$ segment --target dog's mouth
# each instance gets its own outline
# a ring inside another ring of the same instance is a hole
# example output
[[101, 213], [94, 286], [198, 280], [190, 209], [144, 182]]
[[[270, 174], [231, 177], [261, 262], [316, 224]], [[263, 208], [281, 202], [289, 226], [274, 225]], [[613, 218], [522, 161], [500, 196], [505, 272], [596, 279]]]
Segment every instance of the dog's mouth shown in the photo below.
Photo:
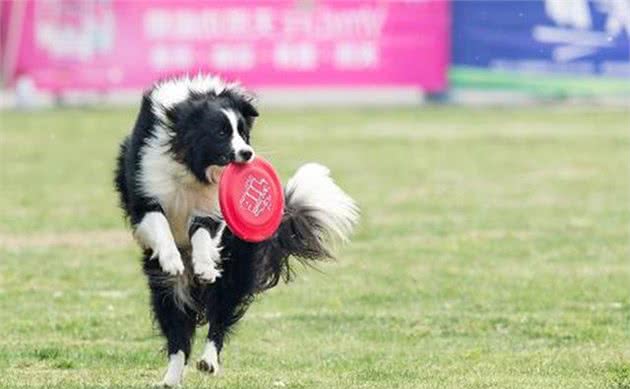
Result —
[[255, 153], [252, 148], [247, 148], [221, 156], [216, 163], [207, 167], [205, 172], [207, 180], [211, 183], [217, 183], [225, 166], [231, 163], [236, 163], [245, 164], [251, 162], [255, 157]]
[[206, 170], [206, 177], [208, 181], [212, 184], [217, 184], [219, 181], [222, 173], [225, 167], [225, 165], [219, 166], [221, 165], [211, 165], [213, 166], [209, 166]]
[[216, 162], [212, 165], [210, 166], [215, 166], [224, 167], [229, 164], [236, 161], [236, 155], [233, 151], [231, 153], [223, 155], [220, 156]]

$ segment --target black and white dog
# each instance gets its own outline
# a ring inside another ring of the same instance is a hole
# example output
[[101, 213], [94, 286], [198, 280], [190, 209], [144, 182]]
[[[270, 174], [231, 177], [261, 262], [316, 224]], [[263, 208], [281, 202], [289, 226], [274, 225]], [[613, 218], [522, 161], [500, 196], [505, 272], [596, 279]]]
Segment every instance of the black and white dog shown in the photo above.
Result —
[[285, 186], [285, 213], [278, 231], [268, 240], [258, 243], [250, 243], [235, 237], [223, 223], [217, 200], [218, 182], [222, 167], [232, 162], [247, 163], [256, 156], [250, 144], [250, 132], [258, 113], [249, 94], [237, 84], [228, 84], [217, 77], [200, 75], [194, 78], [184, 77], [159, 82], [144, 94], [139, 114], [132, 132], [122, 143], [117, 163], [115, 184], [120, 196], [121, 205], [132, 226], [135, 237], [144, 250], [143, 269], [148, 279], [154, 316], [166, 340], [169, 359], [167, 370], [160, 385], [168, 387], [179, 385], [191, 352], [191, 344], [196, 326], [207, 322], [209, 326], [205, 347], [197, 366], [201, 370], [216, 374], [219, 369], [219, 354], [230, 329], [242, 317], [257, 294], [276, 285], [280, 279], [289, 280], [292, 274], [289, 261], [290, 255], [308, 261], [331, 257], [331, 250], [335, 242], [346, 241], [358, 219], [358, 209], [354, 201], [335, 184], [324, 166], [312, 163], [302, 166]]

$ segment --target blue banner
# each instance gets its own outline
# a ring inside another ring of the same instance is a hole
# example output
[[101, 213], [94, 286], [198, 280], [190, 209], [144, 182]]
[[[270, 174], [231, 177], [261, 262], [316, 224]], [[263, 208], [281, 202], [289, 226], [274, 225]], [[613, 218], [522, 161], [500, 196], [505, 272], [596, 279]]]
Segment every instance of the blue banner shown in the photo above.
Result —
[[456, 67], [479, 68], [495, 71], [515, 71], [521, 73], [587, 75], [621, 78], [630, 77], [630, 0], [536, 0], [502, 1], [472, 0], [462, 1], [455, 0], [452, 5], [453, 11], [453, 62]]

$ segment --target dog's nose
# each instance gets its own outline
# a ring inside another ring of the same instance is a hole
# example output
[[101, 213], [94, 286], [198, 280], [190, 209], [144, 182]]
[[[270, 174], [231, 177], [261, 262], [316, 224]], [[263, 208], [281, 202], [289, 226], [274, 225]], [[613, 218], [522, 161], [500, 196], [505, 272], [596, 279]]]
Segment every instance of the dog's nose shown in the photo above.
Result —
[[253, 152], [249, 149], [239, 150], [238, 155], [239, 159], [244, 162], [248, 162], [252, 157], [253, 156]]

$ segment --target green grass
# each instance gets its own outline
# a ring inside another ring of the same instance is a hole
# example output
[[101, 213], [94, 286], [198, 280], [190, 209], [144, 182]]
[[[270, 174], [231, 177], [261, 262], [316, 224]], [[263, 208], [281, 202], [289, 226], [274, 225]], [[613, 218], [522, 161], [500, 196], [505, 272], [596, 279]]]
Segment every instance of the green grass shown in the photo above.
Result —
[[630, 82], [621, 78], [594, 76], [544, 75], [532, 73], [519, 73], [512, 71], [492, 71], [482, 68], [463, 66], [454, 66], [449, 73], [449, 80], [454, 87], [475, 89], [516, 91], [532, 93], [540, 97], [577, 97], [604, 96], [630, 97]]
[[[188, 369], [185, 387], [238, 388], [587, 388], [630, 389], [630, 117], [627, 112], [602, 108], [555, 107], [488, 109], [425, 107], [405, 110], [264, 111], [253, 140], [259, 152], [271, 159], [285, 180], [303, 161], [319, 161], [329, 166], [339, 184], [359, 201], [364, 217], [352, 243], [341, 250], [338, 261], [321, 267], [321, 272], [303, 268], [296, 282], [281, 286], [261, 297], [252, 307], [224, 352], [222, 375], [216, 379]], [[161, 339], [152, 324], [136, 249], [123, 222], [111, 184], [116, 145], [134, 121], [134, 110], [60, 110], [47, 112], [0, 113], [0, 387], [99, 388], [128, 387], [143, 388], [160, 379], [165, 365]], [[194, 359], [199, 355], [202, 337], [198, 336]]]

